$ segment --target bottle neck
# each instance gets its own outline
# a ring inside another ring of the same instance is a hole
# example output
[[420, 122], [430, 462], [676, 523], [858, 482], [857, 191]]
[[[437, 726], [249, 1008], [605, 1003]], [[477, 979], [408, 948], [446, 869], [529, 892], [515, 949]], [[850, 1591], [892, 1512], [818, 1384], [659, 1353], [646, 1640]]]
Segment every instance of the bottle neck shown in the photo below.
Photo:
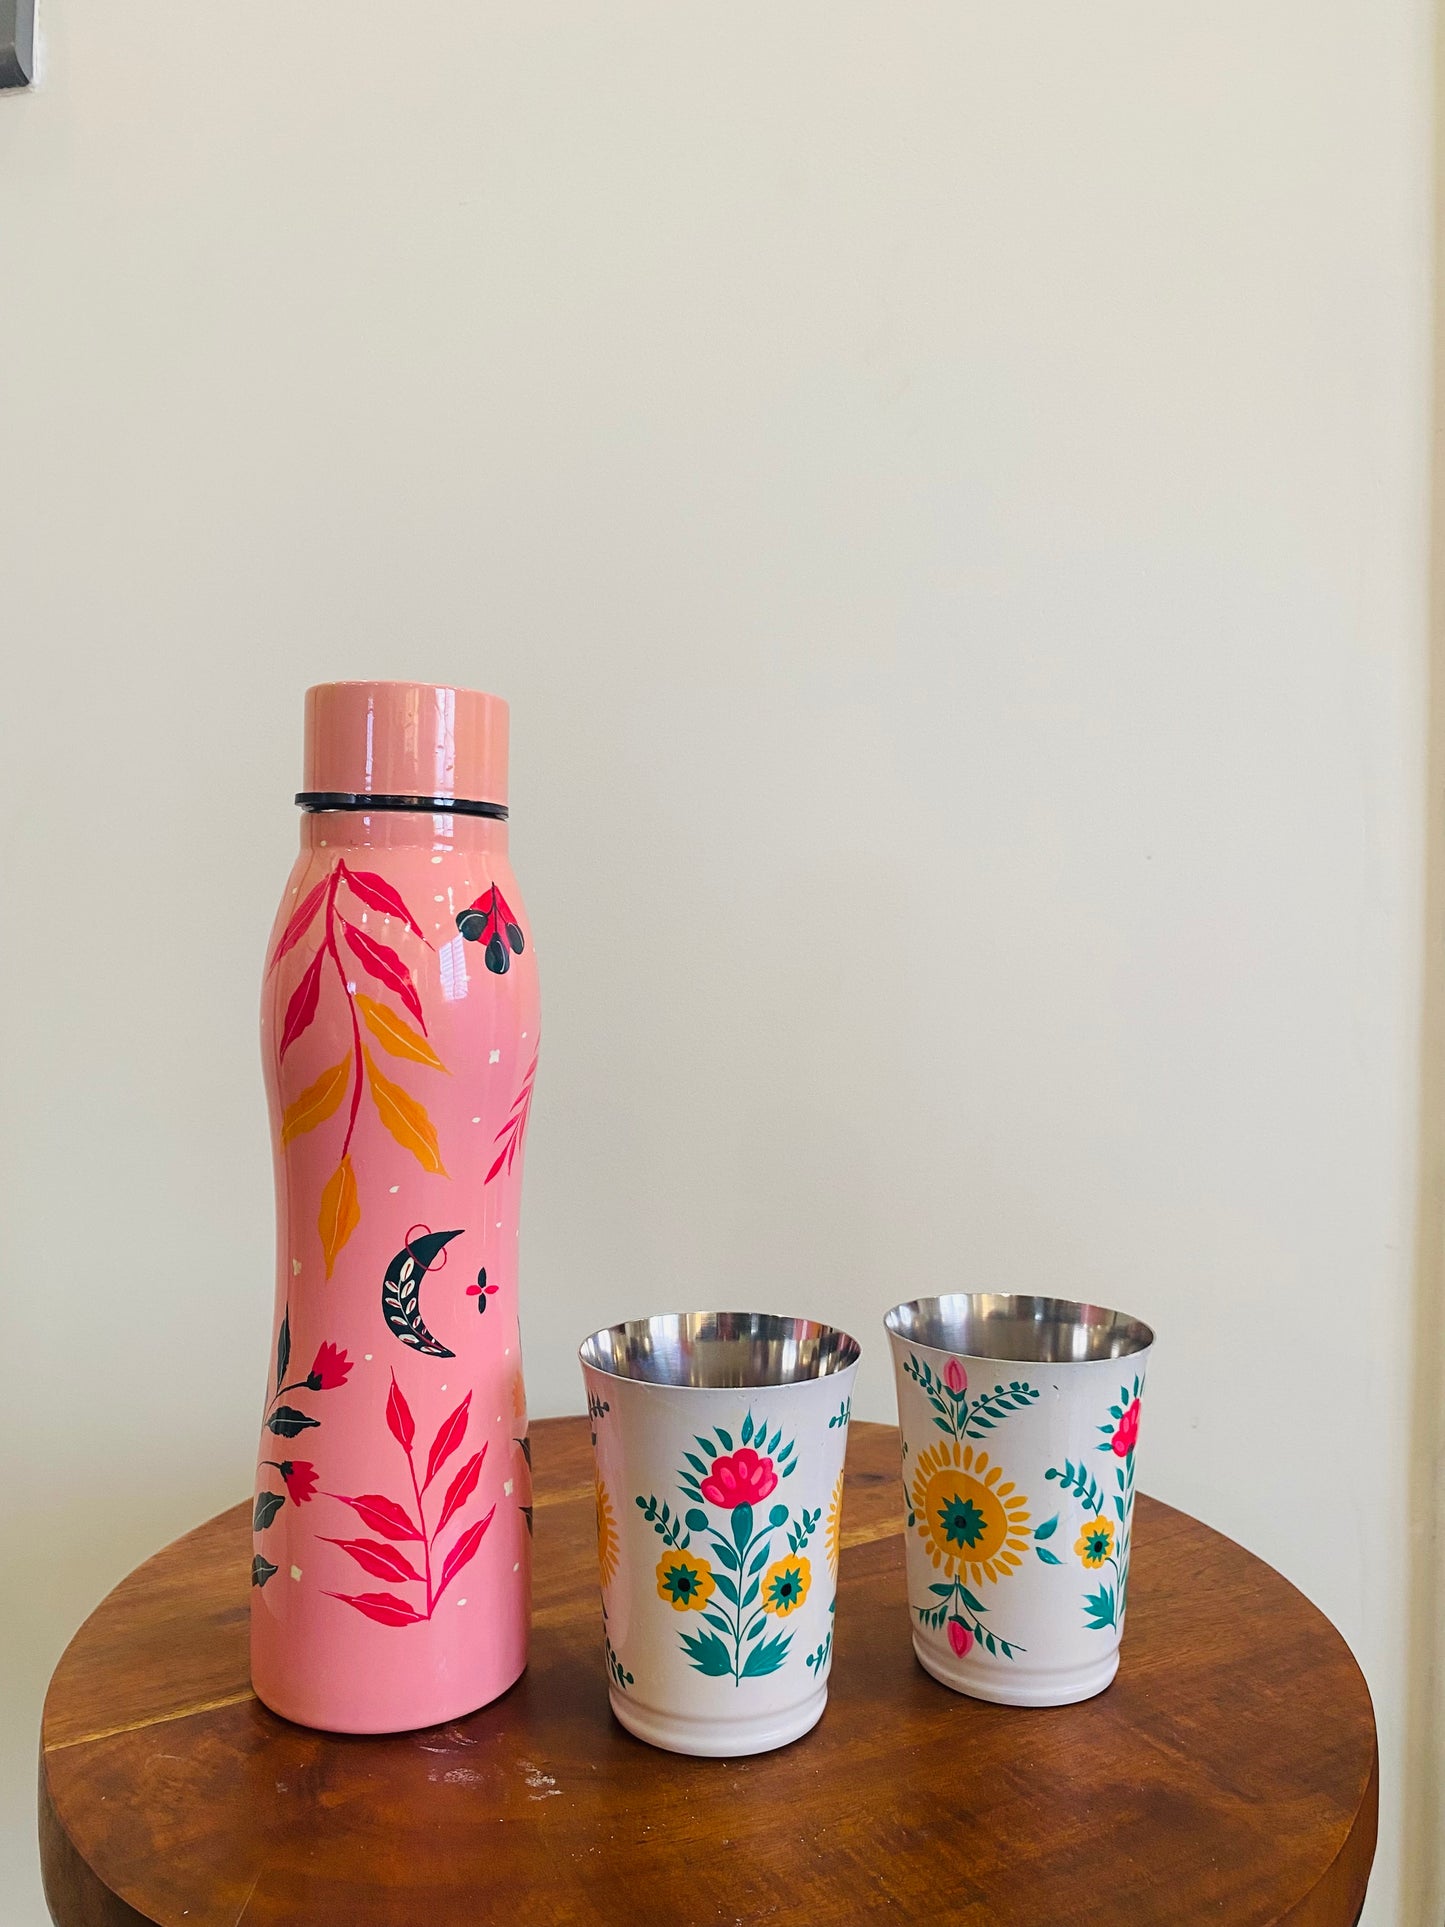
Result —
[[508, 826], [505, 820], [452, 812], [389, 810], [303, 811], [300, 821], [301, 850], [374, 848], [379, 849], [423, 848], [439, 854], [449, 851], [481, 851], [504, 854], [508, 851]]

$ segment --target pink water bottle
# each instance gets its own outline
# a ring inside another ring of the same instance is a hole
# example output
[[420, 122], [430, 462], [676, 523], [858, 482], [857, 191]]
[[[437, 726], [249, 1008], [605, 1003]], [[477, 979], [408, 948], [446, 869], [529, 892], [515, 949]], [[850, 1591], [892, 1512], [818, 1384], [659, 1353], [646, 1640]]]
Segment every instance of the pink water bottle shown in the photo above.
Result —
[[414, 683], [325, 684], [308, 691], [300, 854], [287, 885], [266, 958], [261, 1038], [275, 1152], [277, 1295], [253, 1514], [251, 1653], [254, 1690], [278, 1714], [316, 1728], [370, 1734], [428, 1726], [473, 1711], [508, 1689], [526, 1665], [530, 1591], [530, 1464], [517, 1313], [517, 1261], [523, 1152], [537, 1063], [539, 1002], [532, 936], [507, 857], [508, 707], [492, 695]]

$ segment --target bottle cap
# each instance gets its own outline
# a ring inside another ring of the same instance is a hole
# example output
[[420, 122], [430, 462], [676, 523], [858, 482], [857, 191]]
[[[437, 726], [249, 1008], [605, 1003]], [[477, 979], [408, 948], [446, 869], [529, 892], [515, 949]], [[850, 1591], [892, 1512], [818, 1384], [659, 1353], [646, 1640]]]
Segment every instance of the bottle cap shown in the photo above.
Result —
[[446, 799], [457, 805], [488, 806], [488, 814], [504, 814], [507, 795], [509, 705], [501, 698], [478, 691], [410, 682], [349, 681], [316, 685], [305, 692], [304, 800], [313, 808], [326, 797], [389, 799]]

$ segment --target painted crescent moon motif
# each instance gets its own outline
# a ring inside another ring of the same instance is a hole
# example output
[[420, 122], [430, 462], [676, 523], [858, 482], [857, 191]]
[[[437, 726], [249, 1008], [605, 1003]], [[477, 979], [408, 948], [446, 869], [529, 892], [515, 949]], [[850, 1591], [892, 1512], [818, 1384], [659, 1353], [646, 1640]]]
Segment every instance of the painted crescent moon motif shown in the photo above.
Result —
[[455, 1357], [454, 1352], [444, 1346], [431, 1334], [421, 1316], [419, 1302], [421, 1280], [439, 1252], [462, 1231], [428, 1232], [409, 1241], [387, 1267], [381, 1293], [382, 1312], [389, 1329], [406, 1346], [425, 1355], [442, 1358]]

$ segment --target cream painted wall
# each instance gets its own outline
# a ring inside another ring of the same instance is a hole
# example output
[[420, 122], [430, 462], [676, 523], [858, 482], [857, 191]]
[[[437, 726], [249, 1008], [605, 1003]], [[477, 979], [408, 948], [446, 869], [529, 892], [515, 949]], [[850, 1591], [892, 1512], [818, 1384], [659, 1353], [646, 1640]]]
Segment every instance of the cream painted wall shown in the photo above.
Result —
[[546, 1042], [530, 1155], [523, 1284], [535, 1409], [576, 1407], [575, 1338], [601, 1320], [681, 1302], [746, 1302], [836, 1316], [865, 1339], [864, 1415], [890, 1413], [879, 1315], [898, 1296], [955, 1285], [1091, 1293], [1157, 1322], [1144, 1482], [1262, 1552], [1334, 1616], [1362, 1659], [1380, 1712], [1386, 1807], [1369, 1927], [1398, 1922], [1426, 670], [1430, 10], [1425, 0], [646, 0], [210, 8], [187, 0], [47, 0], [44, 84], [0, 103], [0, 617], [4, 629], [5, 1395], [6, 1797], [0, 1916], [41, 1921], [31, 1846], [34, 1724], [45, 1675], [82, 1614], [148, 1550], [247, 1489], [269, 1308], [269, 1175], [254, 1029], [260, 948], [294, 842], [301, 689], [328, 675], [420, 675], [498, 688], [514, 702], [514, 845], [545, 968]]

